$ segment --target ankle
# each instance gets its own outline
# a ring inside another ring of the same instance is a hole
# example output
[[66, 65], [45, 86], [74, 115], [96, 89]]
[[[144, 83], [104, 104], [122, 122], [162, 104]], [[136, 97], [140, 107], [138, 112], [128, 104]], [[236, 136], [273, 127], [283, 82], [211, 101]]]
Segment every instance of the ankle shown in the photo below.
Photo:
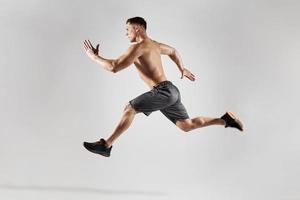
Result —
[[110, 148], [112, 146], [112, 142], [108, 141], [110, 140], [104, 140], [107, 142], [105, 144], [106, 148]]
[[219, 119], [220, 124], [225, 126], [226, 125], [226, 121], [224, 119], [220, 118]]

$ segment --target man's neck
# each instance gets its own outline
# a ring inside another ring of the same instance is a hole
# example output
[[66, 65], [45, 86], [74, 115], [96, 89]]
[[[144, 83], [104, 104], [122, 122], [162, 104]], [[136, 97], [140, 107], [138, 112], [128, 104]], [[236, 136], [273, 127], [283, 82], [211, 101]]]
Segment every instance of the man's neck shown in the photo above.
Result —
[[145, 32], [144, 34], [140, 34], [137, 38], [136, 40], [139, 44], [139, 42], [144, 42], [142, 41], [150, 39]]

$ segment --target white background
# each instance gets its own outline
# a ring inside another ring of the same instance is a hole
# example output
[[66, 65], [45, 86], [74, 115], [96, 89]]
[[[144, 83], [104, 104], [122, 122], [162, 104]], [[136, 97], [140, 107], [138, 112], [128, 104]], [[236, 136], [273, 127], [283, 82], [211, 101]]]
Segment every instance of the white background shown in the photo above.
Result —
[[[20, 199], [131, 199], [181, 199], [238, 200], [253, 199], [292, 200], [300, 199], [300, 157], [299, 108], [300, 22], [300, 1], [235, 0], [167, 1], [99, 1], [61, 1], [31, 0], [26, 1], [0, 0], [0, 198], [5, 200]], [[232, 129], [213, 127], [195, 130], [187, 134], [181, 131], [158, 111], [147, 117], [139, 113], [130, 128], [114, 145], [110, 159], [101, 157], [84, 150], [82, 141], [95, 141], [110, 134], [119, 119], [126, 103], [149, 89], [140, 79], [133, 65], [117, 74], [109, 73], [88, 59], [84, 52], [82, 43], [85, 38], [99, 43], [102, 55], [108, 58], [116, 58], [130, 45], [125, 35], [125, 21], [132, 16], [143, 16], [148, 24], [148, 33], [151, 38], [175, 47], [181, 55], [185, 64], [197, 77], [197, 81], [181, 80], [177, 67], [167, 57], [163, 58], [166, 75], [181, 91], [182, 99], [191, 117], [200, 116], [220, 116], [227, 110], [234, 110], [246, 124], [244, 134]]]

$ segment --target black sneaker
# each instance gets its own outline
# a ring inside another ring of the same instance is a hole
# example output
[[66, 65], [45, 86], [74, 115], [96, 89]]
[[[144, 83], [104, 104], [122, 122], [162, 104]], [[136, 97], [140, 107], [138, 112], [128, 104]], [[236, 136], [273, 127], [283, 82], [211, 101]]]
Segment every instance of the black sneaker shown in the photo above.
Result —
[[103, 156], [108, 157], [110, 156], [110, 151], [111, 153], [112, 146], [108, 148], [106, 145], [106, 141], [103, 139], [99, 139], [101, 140], [93, 143], [84, 142], [83, 145], [87, 150], [93, 153], [99, 154]]
[[236, 128], [241, 131], [243, 131], [243, 125], [241, 121], [231, 112], [227, 112], [220, 118], [223, 119], [225, 122], [225, 128], [229, 127]]

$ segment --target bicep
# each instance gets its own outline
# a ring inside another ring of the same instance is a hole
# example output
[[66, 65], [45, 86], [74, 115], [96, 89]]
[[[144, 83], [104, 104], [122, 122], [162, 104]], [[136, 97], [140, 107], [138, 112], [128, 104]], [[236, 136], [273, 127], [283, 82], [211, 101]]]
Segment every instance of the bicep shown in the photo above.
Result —
[[122, 54], [119, 58], [117, 58], [114, 62], [115, 67], [120, 68], [124, 68], [130, 65], [140, 56], [141, 56], [141, 50], [138, 45], [131, 45], [128, 50]]

